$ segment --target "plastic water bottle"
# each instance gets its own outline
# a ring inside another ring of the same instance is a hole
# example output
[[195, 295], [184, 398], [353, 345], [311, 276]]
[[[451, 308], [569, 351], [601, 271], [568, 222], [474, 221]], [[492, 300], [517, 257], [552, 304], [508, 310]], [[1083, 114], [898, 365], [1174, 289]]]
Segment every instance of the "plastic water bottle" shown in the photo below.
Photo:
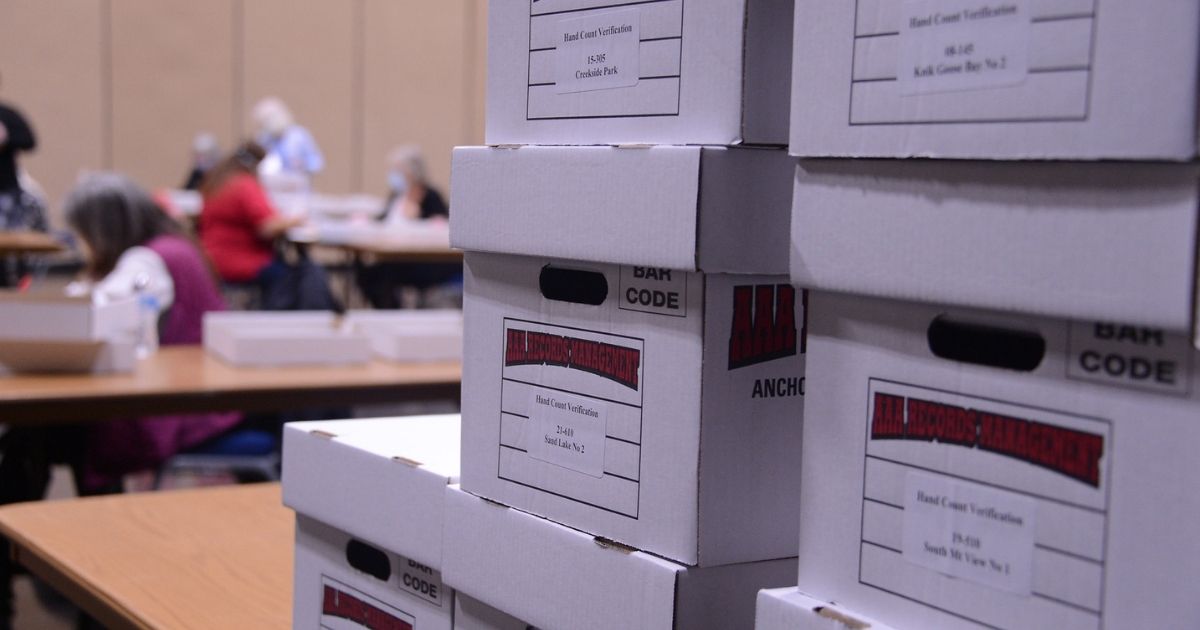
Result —
[[138, 311], [138, 334], [136, 346], [136, 351], [138, 358], [146, 358], [157, 351], [159, 344], [158, 334], [159, 300], [154, 294], [148, 291], [149, 279], [145, 274], [138, 274], [134, 281], [134, 290], [136, 295]]

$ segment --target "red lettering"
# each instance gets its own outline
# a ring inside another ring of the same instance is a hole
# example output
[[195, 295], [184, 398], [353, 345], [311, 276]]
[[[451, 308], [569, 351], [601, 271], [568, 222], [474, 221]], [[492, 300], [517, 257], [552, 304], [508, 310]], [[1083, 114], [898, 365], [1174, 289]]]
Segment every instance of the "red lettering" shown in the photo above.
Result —
[[522, 330], [512, 329], [507, 330], [505, 365], [516, 365], [526, 362], [527, 353], [526, 348], [526, 332]]
[[874, 410], [872, 424], [872, 439], [891, 439], [904, 437], [903, 397], [887, 394], [880, 392], [876, 392], [874, 398]]
[[908, 438], [971, 446], [976, 443], [976, 411], [951, 405], [909, 398], [907, 405], [908, 411]]
[[729, 348], [729, 370], [749, 364], [747, 362], [752, 355], [753, 338], [752, 327], [752, 294], [753, 288], [749, 286], [735, 286], [733, 294], [733, 310], [731, 332]]
[[1103, 436], [1028, 420], [983, 412], [981, 416], [979, 445], [982, 449], [1017, 458], [1065, 475], [1096, 487], [1100, 484], [1100, 460], [1103, 455]]
[[729, 356], [729, 369], [735, 369], [796, 354], [797, 334], [795, 320], [795, 288], [789, 285], [734, 286]]
[[413, 630], [413, 626], [408, 621], [399, 618], [358, 598], [325, 584], [322, 610], [323, 614], [346, 619], [354, 622], [370, 630]]
[[759, 357], [771, 354], [775, 351], [773, 316], [774, 299], [775, 295], [774, 286], [768, 285], [755, 286], [755, 307], [753, 331], [753, 341], [752, 352], [754, 356]]

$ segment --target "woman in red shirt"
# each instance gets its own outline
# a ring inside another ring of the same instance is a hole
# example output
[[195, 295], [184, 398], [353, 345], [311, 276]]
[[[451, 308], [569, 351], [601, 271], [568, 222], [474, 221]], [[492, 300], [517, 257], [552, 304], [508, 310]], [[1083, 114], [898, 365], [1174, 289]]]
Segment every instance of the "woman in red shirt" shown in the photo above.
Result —
[[263, 285], [270, 281], [274, 255], [273, 240], [304, 221], [302, 217], [284, 217], [275, 210], [257, 178], [257, 167], [265, 155], [265, 150], [254, 142], [245, 142], [207, 175], [200, 189], [203, 199], [203, 205], [199, 220], [200, 242], [221, 279], [228, 283], [256, 283]]

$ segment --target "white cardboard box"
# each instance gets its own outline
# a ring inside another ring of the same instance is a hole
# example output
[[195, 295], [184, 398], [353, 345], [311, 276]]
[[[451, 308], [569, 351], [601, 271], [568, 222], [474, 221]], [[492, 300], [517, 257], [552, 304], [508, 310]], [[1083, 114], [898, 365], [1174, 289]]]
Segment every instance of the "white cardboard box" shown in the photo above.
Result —
[[528, 2], [495, 0], [489, 3], [487, 97], [485, 136], [487, 144], [611, 144], [628, 143], [729, 145], [743, 143], [784, 145], [787, 137], [791, 42], [792, 2], [781, 0], [535, 0]]
[[1187, 160], [1196, 155], [1200, 4], [1193, 2], [1151, 3], [1135, 0], [998, 0], [990, 3], [971, 0], [857, 0], [841, 2], [802, 0], [795, 7], [791, 152], [800, 156], [1022, 159], [1120, 159]]
[[[1144, 627], [1193, 628], [1200, 625], [1200, 603], [1193, 595], [1200, 562], [1198, 475], [1192, 451], [1200, 436], [1200, 380], [1196, 376], [1197, 354], [1185, 337], [1154, 329], [1034, 318], [814, 292], [811, 296], [809, 351], [814, 365], [805, 412], [799, 576], [799, 588], [901, 628], [1099, 629]], [[1005, 368], [980, 365], [1001, 361]]]
[[137, 302], [134, 298], [95, 304], [90, 295], [71, 297], [56, 293], [19, 293], [15, 291], [1, 291], [0, 296], [0, 321], [4, 321], [2, 337], [12, 340], [103, 341], [116, 337], [133, 334], [139, 324]]
[[794, 587], [764, 589], [758, 592], [756, 607], [755, 630], [889, 630], [886, 626], [860, 616], [833, 604], [816, 599]]
[[[465, 490], [685, 564], [715, 565], [785, 557], [794, 555], [802, 407], [804, 389], [803, 296], [781, 277], [712, 274], [467, 252], [465, 260], [465, 355], [463, 379], [463, 486]], [[581, 291], [575, 296], [554, 293], [560, 285]]]
[[462, 312], [457, 309], [423, 309], [417, 310], [383, 311], [354, 311], [347, 314], [346, 323], [350, 329], [364, 334], [369, 338], [372, 351], [377, 357], [400, 362], [422, 362], [460, 360], [462, 355], [462, 335], [463, 321]]
[[136, 344], [132, 336], [118, 335], [112, 339], [99, 341], [75, 340], [34, 340], [24, 339], [16, 340], [0, 338], [0, 372], [27, 373], [88, 373], [97, 374], [133, 372], [137, 364]]
[[536, 147], [513, 148], [459, 147], [453, 150], [451, 244], [463, 250], [549, 256], [576, 260], [647, 265], [676, 269], [742, 273], [784, 273], [787, 267], [787, 229], [790, 219], [794, 163], [782, 149], [662, 146], [634, 148], [614, 147]]
[[486, 604], [464, 593], [455, 591], [454, 630], [535, 630], [532, 626], [512, 616]]
[[906, 161], [803, 160], [796, 172], [791, 255], [792, 280], [800, 286], [843, 292], [1032, 313], [1071, 319], [1105, 319], [1188, 331], [1196, 321], [1198, 215], [1200, 211], [1200, 173], [1195, 166], [1163, 164], [1048, 164]]
[[310, 627], [335, 622], [330, 616], [362, 624], [362, 615], [381, 615], [422, 628], [451, 628], [454, 593], [441, 581], [443, 517], [446, 486], [457, 481], [459, 454], [459, 418], [455, 415], [288, 423], [284, 437], [283, 502], [297, 512], [295, 571], [294, 627]]
[[449, 487], [447, 491], [444, 575], [449, 584], [494, 607], [541, 628], [657, 630], [708, 628], [750, 628], [753, 624], [755, 594], [758, 589], [785, 584], [794, 578], [795, 558], [704, 568], [686, 567], [649, 554], [602, 541], [581, 532], [511, 508], [499, 505]]
[[371, 343], [364, 333], [347, 330], [340, 317], [330, 312], [212, 312], [203, 314], [203, 341], [207, 351], [234, 365], [247, 366], [269, 366], [315, 364], [341, 364], [364, 363], [371, 359]]

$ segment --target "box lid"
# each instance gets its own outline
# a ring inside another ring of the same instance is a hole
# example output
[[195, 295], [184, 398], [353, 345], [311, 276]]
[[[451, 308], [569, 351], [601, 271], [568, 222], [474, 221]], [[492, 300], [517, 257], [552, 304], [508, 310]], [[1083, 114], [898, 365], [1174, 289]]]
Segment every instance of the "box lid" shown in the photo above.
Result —
[[[485, 137], [488, 144], [586, 145], [620, 143], [687, 144], [785, 144], [788, 132], [792, 2], [732, 0], [694, 3], [681, 0], [540, 0], [530, 3], [493, 0], [488, 10], [488, 59]], [[619, 24], [625, 27], [616, 33], [582, 38], [572, 37], [580, 28]], [[572, 70], [614, 70], [596, 83], [597, 74], [586, 73], [590, 86], [570, 81]], [[576, 61], [580, 48], [609, 58], [579, 67]]]
[[1084, 320], [1109, 320], [1189, 331], [1196, 319], [1197, 239], [1200, 169], [1195, 165], [1159, 164], [957, 162], [849, 160], [805, 160], [797, 168], [792, 234], [792, 280], [803, 287]]
[[284, 433], [283, 500], [288, 507], [364, 540], [434, 568], [442, 566], [442, 521], [445, 485], [458, 481], [460, 454], [460, 417], [456, 414], [357, 420], [345, 420], [287, 423]]
[[446, 493], [444, 581], [480, 600], [539, 627], [672, 628], [677, 575], [686, 567], [617, 544], [603, 544], [591, 535], [476, 497], [451, 486]]
[[711, 272], [782, 273], [787, 269], [787, 238], [791, 193], [788, 189], [793, 164], [782, 149], [763, 149], [685, 146], [625, 147], [598, 146], [579, 147], [523, 146], [519, 148], [457, 147], [453, 156], [451, 244], [462, 249]]
[[9, 290], [0, 292], [0, 320], [5, 321], [2, 337], [6, 339], [70, 341], [100, 341], [133, 334], [138, 321], [137, 300], [133, 297], [96, 303], [90, 295], [71, 296], [53, 291], [20, 292]]
[[853, 2], [801, 2], [796, 4], [794, 52], [792, 109], [791, 148], [794, 155], [891, 158], [1191, 160], [1197, 153], [1197, 65], [1200, 40], [1195, 36], [1200, 7], [1196, 2], [1165, 3], [1147, 12], [1147, 3], [1136, 0], [1067, 0], [1004, 3], [1005, 12], [993, 11], [988, 19], [930, 21], [922, 18], [935, 11], [950, 13], [976, 7], [971, 3], [903, 2], [860, 0]]
[[541, 628], [644, 628], [747, 627], [752, 617], [754, 593], [761, 587], [785, 584], [795, 579], [795, 558], [704, 568], [686, 567], [466, 493], [455, 486], [446, 487], [444, 580], [456, 589]]

